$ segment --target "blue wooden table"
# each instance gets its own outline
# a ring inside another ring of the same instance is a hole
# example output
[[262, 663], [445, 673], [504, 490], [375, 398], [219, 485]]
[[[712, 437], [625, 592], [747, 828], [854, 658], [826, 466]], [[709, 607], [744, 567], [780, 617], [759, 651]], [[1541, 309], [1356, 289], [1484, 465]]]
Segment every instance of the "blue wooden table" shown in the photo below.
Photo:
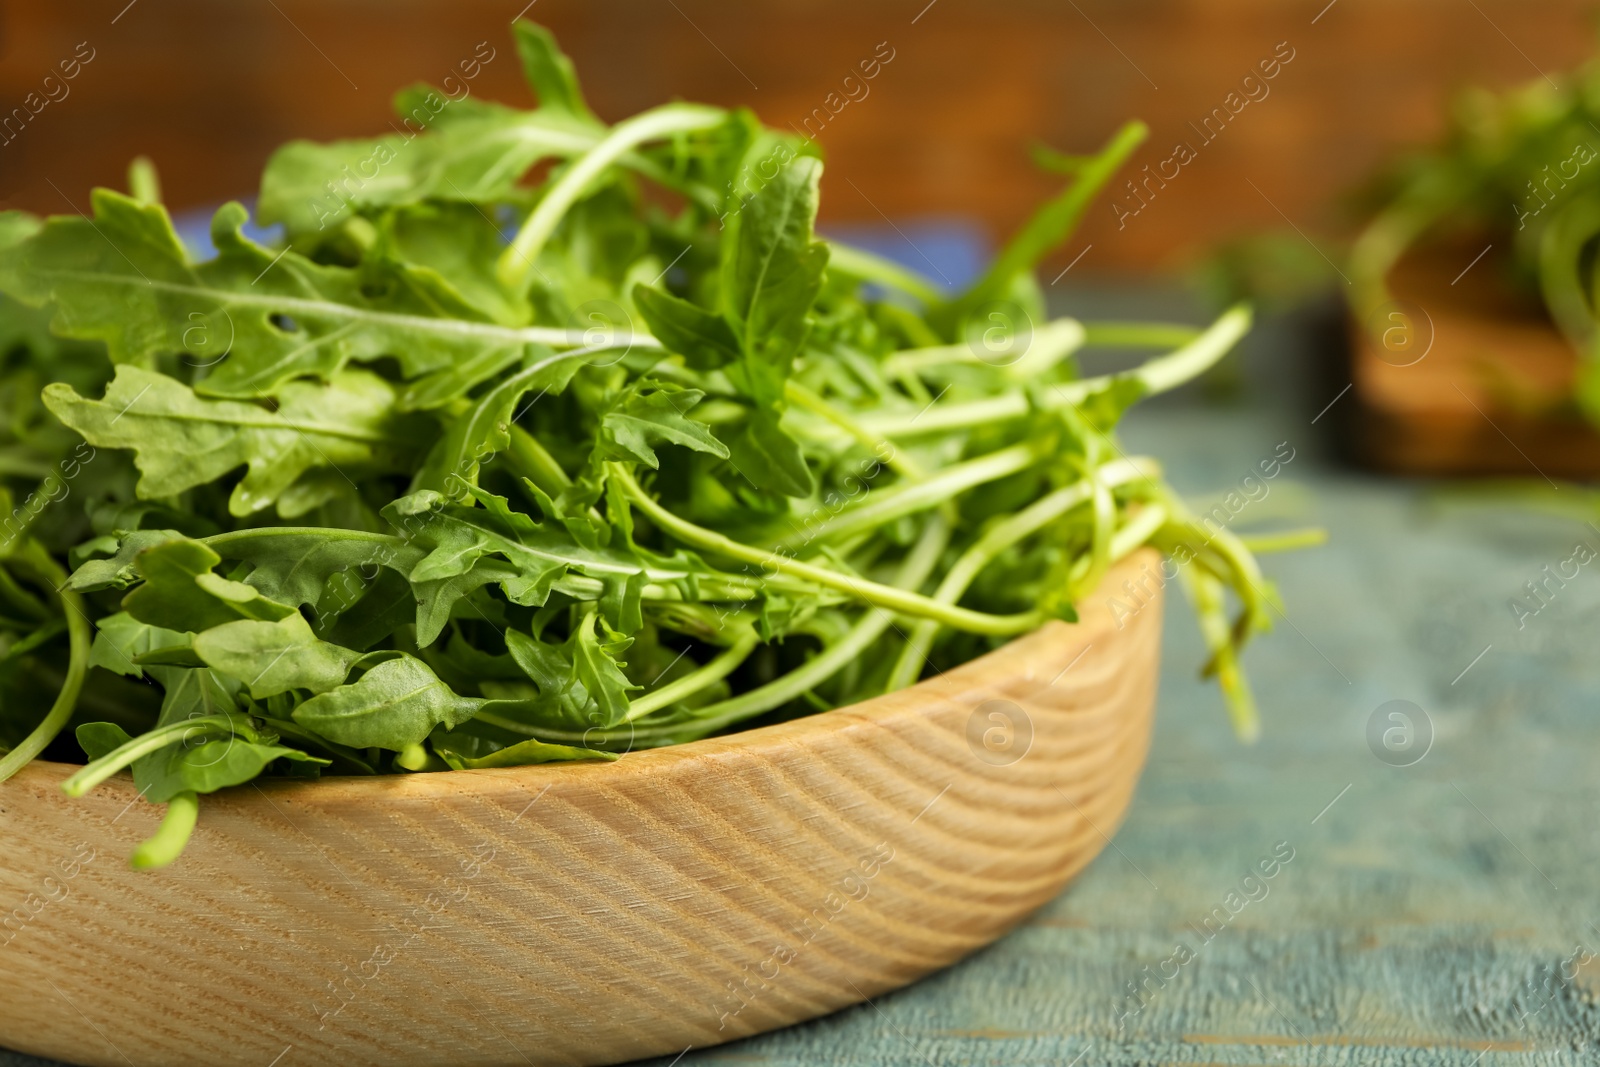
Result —
[[[1524, 585], [1560, 568], [1580, 542], [1600, 550], [1600, 532], [1575, 519], [1442, 505], [1431, 487], [1360, 476], [1331, 466], [1311, 418], [1321, 404], [1287, 341], [1267, 331], [1250, 358], [1267, 385], [1255, 404], [1222, 410], [1179, 401], [1141, 408], [1126, 425], [1129, 448], [1168, 457], [1170, 477], [1187, 492], [1227, 490], [1287, 441], [1295, 457], [1254, 508], [1259, 516], [1298, 508], [1332, 532], [1329, 547], [1266, 561], [1288, 613], [1247, 657], [1266, 728], [1260, 744], [1243, 748], [1230, 736], [1217, 692], [1194, 677], [1202, 648], [1180, 595], [1170, 602], [1156, 743], [1130, 816], [1110, 847], [1072, 887], [1004, 941], [919, 985], [811, 1024], [682, 1057], [678, 1067], [731, 1063], [784, 1067], [913, 1064], [1444, 1065], [1498, 1067], [1600, 1063], [1600, 898], [1594, 891], [1600, 821], [1594, 762], [1600, 754], [1600, 558], [1532, 601]], [[43, 1067], [40, 1061], [0, 1053], [0, 1067]], [[1560, 493], [1577, 508], [1587, 499], [1570, 488]]]

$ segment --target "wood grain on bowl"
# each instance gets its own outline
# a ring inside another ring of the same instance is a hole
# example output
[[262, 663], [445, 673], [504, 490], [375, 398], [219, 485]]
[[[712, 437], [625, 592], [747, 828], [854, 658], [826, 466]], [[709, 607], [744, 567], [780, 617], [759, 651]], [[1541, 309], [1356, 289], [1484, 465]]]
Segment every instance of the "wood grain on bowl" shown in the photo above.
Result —
[[1144, 581], [1148, 605], [1117, 622], [1108, 601], [1158, 560], [1148, 548], [1118, 565], [1082, 607], [1080, 624], [1054, 623], [910, 689], [823, 714], [692, 744], [628, 754], [620, 762], [260, 785], [205, 798], [199, 829], [181, 861], [164, 871], [131, 872], [124, 861], [131, 845], [154, 829], [158, 815], [124, 775], [83, 800], [68, 799], [57, 788], [72, 767], [37, 763], [0, 788], [0, 905], [8, 911], [0, 937], [0, 1045], [85, 1065], [415, 1067], [609, 1063], [703, 1047], [815, 1017], [909, 983], [995, 940], [1055, 894], [1105, 846], [1124, 813], [1148, 749], [1162, 627], [1159, 581]]

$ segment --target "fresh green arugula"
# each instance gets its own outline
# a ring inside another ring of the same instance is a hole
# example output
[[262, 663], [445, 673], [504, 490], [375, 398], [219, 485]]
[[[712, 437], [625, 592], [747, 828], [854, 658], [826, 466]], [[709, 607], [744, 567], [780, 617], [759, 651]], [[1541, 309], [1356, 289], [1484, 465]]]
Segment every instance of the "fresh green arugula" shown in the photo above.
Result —
[[1592, 422], [1600, 425], [1600, 272], [1596, 255], [1600, 235], [1600, 60], [1591, 60], [1579, 68], [1498, 93], [1479, 87], [1462, 93], [1450, 111], [1448, 128], [1436, 144], [1403, 154], [1371, 182], [1365, 196], [1373, 205], [1372, 218], [1351, 249], [1350, 264], [1356, 310], [1363, 320], [1397, 324], [1402, 320], [1374, 314], [1389, 306], [1388, 274], [1409, 252], [1436, 242], [1470, 241], [1473, 249], [1487, 243], [1501, 250], [1496, 258], [1507, 292], [1539, 303], [1582, 360], [1574, 394], [1577, 408]]
[[0, 214], [0, 506], [9, 514], [0, 562], [0, 780], [40, 755], [88, 761], [64, 786], [76, 796], [123, 770], [168, 816], [133, 858], [140, 867], [172, 862], [196, 824], [200, 796], [260, 777], [441, 771], [597, 759], [861, 701], [973, 657], [1073, 610], [1115, 561], [1144, 545], [1187, 548], [1185, 573], [1241, 733], [1256, 727], [1237, 652], [1266, 622], [1272, 592], [1238, 537], [1201, 534], [1152, 459], [1126, 456], [1112, 435], [1128, 405], [1204, 373], [1248, 330], [1249, 312], [1235, 308], [1206, 329], [1120, 324], [1097, 335], [1155, 356], [1122, 375], [1080, 377], [1076, 358], [1097, 330], [1047, 315], [1033, 271], [1145, 134], [1133, 123], [1082, 165], [972, 289], [959, 293], [814, 232], [823, 168], [815, 144], [762, 127], [749, 113], [673, 103], [608, 127], [586, 105], [570, 63], [544, 30], [519, 22], [516, 43], [539, 105], [529, 111], [409, 89], [397, 99], [402, 118], [427, 109], [427, 129], [336, 145], [288, 144], [265, 169], [260, 215], [284, 230], [270, 246], [249, 240], [238, 203], [215, 213], [215, 257], [198, 263], [178, 240], [147, 164], [135, 168], [134, 194], [96, 190], [92, 218]]

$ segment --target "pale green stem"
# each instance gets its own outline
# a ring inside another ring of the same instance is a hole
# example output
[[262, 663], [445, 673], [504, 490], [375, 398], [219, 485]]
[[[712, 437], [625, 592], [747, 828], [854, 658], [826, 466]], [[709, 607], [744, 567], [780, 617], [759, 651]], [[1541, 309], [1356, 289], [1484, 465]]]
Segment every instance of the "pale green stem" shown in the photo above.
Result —
[[169, 865], [180, 856], [189, 840], [196, 825], [198, 816], [198, 798], [195, 792], [180, 792], [168, 801], [163, 819], [155, 834], [136, 846], [130, 858], [130, 866], [137, 870], [155, 869]]
[[967, 490], [1024, 470], [1044, 457], [1044, 448], [1033, 443], [1013, 446], [946, 468], [926, 480], [871, 493], [862, 504], [834, 515], [813, 527], [805, 528], [774, 542], [774, 547], [781, 550], [794, 550], [816, 542], [849, 535], [860, 530], [873, 529], [906, 515], [931, 508]]
[[1164, 505], [1152, 502], [1142, 507], [1111, 538], [1110, 556], [1113, 562], [1118, 562], [1149, 542], [1159, 529], [1168, 522], [1169, 514]]
[[752, 632], [739, 640], [701, 667], [630, 702], [629, 709], [623, 721], [630, 722], [671, 705], [721, 680], [743, 663], [760, 643], [759, 638]]
[[1248, 536], [1240, 535], [1239, 540], [1242, 546], [1249, 552], [1256, 555], [1296, 550], [1320, 546], [1328, 541], [1328, 531], [1321, 528], [1310, 528], [1268, 535]]
[[882, 458], [884, 463], [910, 481], [923, 481], [927, 474], [910, 458], [897, 449], [886, 439], [869, 432], [854, 419], [796, 380], [791, 379], [784, 384], [786, 397], [800, 407], [817, 415], [841, 429], [876, 456]]
[[1203, 333], [1199, 328], [1176, 324], [1124, 322], [1085, 322], [1086, 346], [1176, 348], [1192, 343]]
[[607, 467], [625, 495], [661, 530], [682, 543], [845, 593], [860, 601], [909, 616], [935, 618], [957, 629], [1006, 637], [1037, 627], [1041, 617], [1036, 611], [1000, 616], [941, 604], [925, 596], [780, 555], [773, 551], [755, 548], [689, 522], [670, 513], [645, 492], [622, 465], [613, 462]]
[[[1059, 319], [1043, 325], [1031, 335], [1025, 353], [1013, 364], [999, 368], [1009, 376], [1030, 378], [1044, 372], [1078, 350], [1085, 342], [1085, 328], [1077, 320]], [[903, 350], [886, 358], [882, 366], [885, 374], [891, 376], [921, 372], [932, 367], [958, 365], [997, 366], [992, 359], [985, 359], [969, 344], [961, 343]]]
[[[752, 691], [702, 709], [703, 718], [694, 723], [698, 732], [703, 729], [702, 736], [783, 705], [812, 690], [862, 655], [887, 629], [893, 620], [889, 612], [870, 611], [839, 641], [791, 672]], [[934, 517], [893, 579], [896, 587], [913, 590], [921, 586], [933, 569], [948, 542], [951, 527], [942, 518]]]
[[943, 295], [935, 283], [914, 271], [878, 255], [830, 240], [828, 269], [900, 290], [928, 305], [943, 299]]
[[[980, 573], [1002, 552], [1089, 500], [1093, 491], [1087, 479], [1056, 490], [1019, 512], [991, 526], [956, 560], [932, 595], [934, 600], [948, 604], [956, 603]], [[912, 684], [916, 679], [940, 627], [936, 620], [922, 620], [913, 627], [890, 675], [886, 688], [890, 691]], [[1100, 483], [1111, 488], [1149, 475], [1148, 471], [1129, 460], [1117, 460], [1098, 469]]]
[[[1085, 570], [1069, 590], [1074, 599], [1094, 589], [1099, 583], [1111, 565], [1111, 540], [1116, 528], [1117, 510], [1111, 487], [1100, 478], [1098, 469], [1092, 467], [1085, 471], [1091, 492], [1090, 552], [1087, 556]], [[1098, 450], [1091, 448], [1091, 456]]]
[[727, 112], [720, 109], [688, 104], [674, 103], [643, 112], [617, 125], [597, 144], [572, 163], [570, 168], [549, 188], [496, 264], [497, 277], [508, 291], [517, 292], [523, 288], [536, 258], [566, 213], [604, 170], [634, 148], [646, 142], [675, 134], [708, 129], [725, 122]]
[[[1240, 305], [1229, 310], [1190, 343], [1170, 353], [1148, 361], [1133, 370], [1121, 374], [1099, 376], [1061, 384], [1043, 393], [1042, 402], [1047, 407], [1075, 405], [1118, 381], [1131, 379], [1141, 383], [1147, 395], [1167, 391], [1204, 373], [1227, 353], [1250, 328], [1252, 316], [1248, 306]], [[987, 399], [957, 404], [937, 405], [915, 413], [897, 412], [862, 418], [861, 423], [867, 430], [890, 439], [982, 425], [1021, 417], [1030, 411], [1029, 397], [1020, 391]]]
[[58, 735], [70, 720], [87, 670], [91, 645], [88, 617], [78, 595], [64, 589], [68, 576], [41, 545], [28, 541], [26, 548], [16, 557], [16, 561], [32, 569], [55, 590], [64, 611], [69, 641], [69, 660], [64, 680], [54, 702], [41, 721], [18, 745], [0, 759], [0, 783], [9, 778], [39, 755]]
[[1179, 569], [1179, 576], [1193, 603], [1204, 639], [1212, 652], [1212, 664], [1225, 698], [1230, 719], [1236, 734], [1243, 742], [1256, 741], [1260, 732], [1259, 719], [1252, 692], [1239, 666], [1232, 634], [1224, 609], [1223, 582], [1200, 570]]
[[157, 171], [154, 164], [148, 157], [138, 156], [130, 163], [128, 175], [130, 195], [142, 205], [153, 205], [160, 204], [162, 200], [161, 188]]
[[63, 782], [61, 788], [69, 796], [80, 797], [142, 757], [201, 734], [214, 733], [222, 737], [235, 733], [252, 740], [238, 720], [223, 716], [204, 716], [188, 719], [157, 728], [132, 739], [114, 751], [88, 764]]

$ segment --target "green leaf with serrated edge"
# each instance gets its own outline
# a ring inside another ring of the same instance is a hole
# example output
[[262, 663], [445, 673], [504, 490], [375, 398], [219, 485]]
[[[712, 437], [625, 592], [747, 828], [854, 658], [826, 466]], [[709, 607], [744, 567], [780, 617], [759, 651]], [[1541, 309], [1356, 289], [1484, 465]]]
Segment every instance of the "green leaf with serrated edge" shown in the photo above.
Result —
[[602, 436], [612, 446], [610, 458], [637, 460], [654, 469], [660, 465], [652, 446], [664, 443], [674, 444], [722, 458], [728, 458], [728, 450], [705, 425], [686, 418], [687, 412], [702, 400], [704, 393], [667, 384], [644, 385], [636, 383], [602, 417]]
[[[403, 132], [374, 139], [350, 140], [321, 144], [295, 140], [279, 148], [271, 157], [262, 178], [259, 212], [264, 223], [285, 223], [291, 233], [320, 233], [340, 224], [356, 213], [432, 200], [486, 203], [520, 199], [518, 185], [526, 172], [544, 160], [570, 158], [590, 150], [604, 135], [604, 127], [549, 109], [522, 110], [470, 98], [454, 100], [431, 88], [417, 87], [396, 95]], [[633, 155], [626, 161], [645, 167], [645, 161]]]
[[[333, 574], [353, 572], [358, 582], [372, 584], [385, 569], [409, 581], [416, 565], [429, 554], [415, 539], [423, 525], [402, 520], [405, 539], [350, 531], [259, 530], [238, 532], [216, 540], [216, 548], [225, 558], [249, 563], [253, 568], [243, 580], [271, 600], [297, 605], [317, 605]], [[515, 566], [495, 560], [482, 560], [464, 573], [411, 583], [407, 603], [414, 601], [418, 643], [429, 645], [442, 631], [459, 599], [484, 585], [499, 582], [515, 585], [523, 579]]]
[[200, 718], [226, 717], [235, 724], [230, 735], [219, 738], [213, 730], [199, 728], [177, 736], [174, 744], [136, 760], [131, 767], [136, 787], [151, 802], [164, 803], [180, 792], [210, 792], [256, 778], [274, 758], [311, 762], [313, 758], [296, 749], [279, 749], [275, 735], [255, 730], [244, 717], [238, 715], [237, 684], [209, 669], [151, 668], [159, 673], [165, 693], [157, 726], [169, 726]]
[[275, 622], [246, 620], [223, 624], [196, 634], [192, 648], [205, 664], [242, 682], [253, 697], [262, 699], [294, 689], [307, 689], [315, 693], [327, 692], [343, 683], [361, 653], [319, 639], [304, 618], [296, 612]]
[[137, 620], [170, 630], [197, 631], [242, 619], [277, 620], [295, 612], [293, 608], [264, 598], [253, 586], [219, 577], [212, 570], [222, 558], [201, 542], [179, 538], [141, 552], [133, 562], [144, 582], [123, 598], [123, 610]]
[[541, 345], [531, 348], [524, 368], [478, 397], [464, 412], [452, 419], [444, 436], [432, 451], [414, 483], [414, 489], [432, 489], [458, 500], [468, 499], [470, 488], [477, 484], [480, 465], [509, 446], [510, 425], [523, 398], [530, 390], [559, 396], [588, 354], [580, 352], [556, 354]]
[[[607, 727], [616, 725], [625, 719], [628, 708], [627, 690], [637, 687], [628, 680], [619, 657], [631, 643], [630, 639], [611, 631], [592, 614], [575, 628], [572, 652], [575, 676], [595, 702], [600, 713], [600, 725]], [[604, 637], [600, 632], [603, 627], [606, 631]]]
[[569, 648], [511, 629], [504, 634], [507, 648], [513, 660], [535, 685], [540, 697], [537, 719], [547, 724], [581, 728], [594, 724], [585, 719], [592, 702], [585, 688], [578, 682]]
[[206, 543], [224, 559], [248, 563], [252, 568], [242, 581], [258, 589], [267, 599], [296, 606], [317, 604], [333, 574], [354, 570], [359, 581], [372, 582], [384, 567], [406, 576], [425, 553], [420, 547], [392, 535], [345, 529], [266, 528], [236, 531], [212, 539]]
[[333, 742], [357, 748], [376, 747], [397, 751], [424, 741], [436, 726], [454, 727], [472, 717], [481, 702], [454, 694], [425, 663], [408, 655], [373, 666], [358, 680], [312, 698], [292, 711], [294, 721]]
[[298, 381], [282, 387], [275, 411], [253, 403], [202, 398], [172, 377], [124, 364], [100, 400], [85, 399], [68, 385], [52, 384], [44, 389], [44, 402], [55, 415], [96, 447], [132, 449], [141, 475], [138, 491], [145, 498], [165, 498], [212, 481], [241, 466], [247, 470], [230, 497], [230, 513], [243, 517], [270, 505], [312, 468], [333, 467], [344, 477], [394, 466], [398, 456], [415, 447], [415, 437], [407, 435], [407, 420], [394, 415], [394, 391], [383, 379], [364, 371], [340, 372], [327, 385]]
[[482, 507], [465, 507], [448, 503], [440, 494], [425, 491], [409, 495], [386, 507], [384, 514], [416, 544], [430, 550], [409, 574], [414, 585], [470, 572], [484, 557], [500, 557], [514, 568], [499, 583], [509, 599], [526, 607], [542, 604], [555, 584], [570, 572], [603, 582], [612, 577], [625, 577], [645, 570], [649, 581], [680, 582], [690, 573], [688, 567], [665, 562], [642, 565], [630, 552], [580, 545], [563, 527], [536, 523], [526, 514], [510, 509], [505, 499], [475, 488], [472, 496]]
[[460, 755], [446, 747], [435, 745], [435, 752], [454, 770], [461, 770], [523, 766], [555, 762], [594, 759], [613, 761], [619, 758], [616, 754], [592, 749], [527, 740], [507, 746], [485, 756], [473, 758]]
[[106, 341], [113, 362], [151, 369], [160, 355], [179, 352], [206, 371], [196, 390], [204, 395], [239, 399], [270, 396], [296, 377], [329, 378], [352, 360], [395, 359], [410, 380], [477, 356], [486, 345], [520, 345], [534, 338], [518, 328], [498, 325], [437, 280], [437, 273], [374, 257], [355, 269], [318, 264], [290, 249], [279, 253], [251, 242], [238, 231], [248, 215], [236, 202], [219, 209], [211, 227], [217, 258], [191, 265], [164, 210], [101, 188], [93, 193], [94, 218], [54, 217], [36, 234], [0, 252], [0, 289], [31, 305], [56, 304], [52, 328], [62, 336]]

